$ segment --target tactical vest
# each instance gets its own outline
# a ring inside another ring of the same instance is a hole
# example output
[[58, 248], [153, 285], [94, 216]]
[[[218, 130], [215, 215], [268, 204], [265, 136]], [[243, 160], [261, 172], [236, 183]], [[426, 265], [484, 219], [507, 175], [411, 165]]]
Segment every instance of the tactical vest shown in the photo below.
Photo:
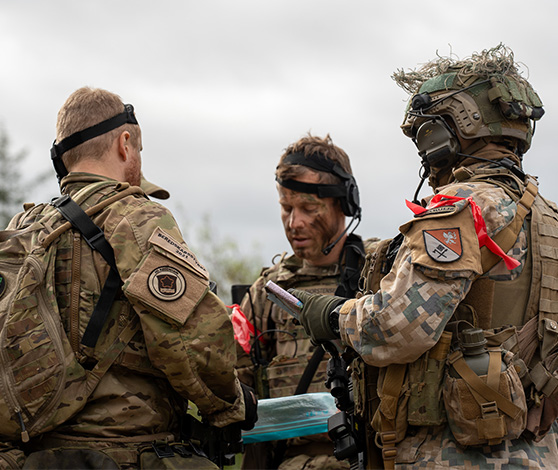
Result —
[[[452, 320], [465, 320], [483, 329], [488, 329], [510, 324], [520, 328], [531, 319], [537, 323], [532, 340], [540, 345], [523, 371], [522, 382], [526, 388], [534, 382], [534, 393], [558, 394], [558, 381], [541, 365], [541, 361], [558, 346], [558, 206], [538, 195], [533, 179], [528, 177], [525, 183], [505, 169], [480, 169], [460, 168], [454, 171], [454, 175], [459, 182], [476, 183], [482, 182], [496, 185], [503, 189], [518, 205], [517, 216], [508, 226], [492, 238], [506, 252], [512, 248], [523, 226], [525, 228], [529, 253], [521, 274], [515, 280], [503, 281], [488, 276], [480, 277], [473, 283], [471, 290], [458, 307]], [[378, 408], [386, 408], [377, 395], [389, 398], [392, 404], [389, 408], [390, 424], [383, 426], [379, 435], [384, 434], [381, 447], [386, 468], [393, 468], [397, 451], [395, 444], [405, 438], [399, 431], [407, 427], [407, 403], [400, 397], [411, 395], [411, 390], [402, 391], [404, 378], [414, 365], [392, 365], [392, 374], [381, 374], [377, 368], [358, 363], [353, 365], [354, 375], [362, 380], [357, 389], [356, 408], [369, 423]], [[372, 257], [368, 255], [361, 280], [361, 288], [365, 294], [379, 290], [381, 280], [390, 270], [403, 238], [401, 234], [392, 240], [383, 240]], [[488, 272], [499, 260], [484, 248], [481, 251], [484, 274]], [[517, 338], [514, 344], [507, 344], [508, 348], [518, 350]], [[381, 383], [374, 385], [368, 381], [376, 379], [380, 375]]]
[[[341, 264], [337, 263], [329, 266], [308, 266], [300, 259], [294, 256], [287, 257], [283, 256], [275, 266], [262, 272], [262, 276], [266, 282], [270, 280], [285, 289], [296, 287], [314, 294], [335, 295], [352, 298], [358, 289], [358, 282], [364, 259], [364, 249], [370, 249], [376, 240], [370, 239], [366, 241], [366, 248], [359, 236], [352, 234], [347, 237], [344, 249], [344, 258]], [[291, 316], [265, 298], [262, 305], [258, 306], [262, 315], [263, 324], [257, 326], [263, 331], [267, 330], [275, 335], [275, 347], [274, 356], [266, 369], [269, 394], [271, 398], [293, 395], [302, 377], [316, 348], [312, 343], [301, 325], [293, 323]], [[327, 360], [321, 360], [307, 391], [312, 392], [323, 392], [326, 375]]]

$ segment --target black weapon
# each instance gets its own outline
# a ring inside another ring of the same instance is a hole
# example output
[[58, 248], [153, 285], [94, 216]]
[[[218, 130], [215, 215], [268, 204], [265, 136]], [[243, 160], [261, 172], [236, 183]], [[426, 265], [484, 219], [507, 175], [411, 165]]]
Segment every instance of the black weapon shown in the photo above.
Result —
[[220, 428], [212, 426], [200, 421], [190, 414], [186, 414], [182, 420], [180, 437], [183, 442], [188, 443], [197, 455], [207, 458], [216, 464], [221, 469], [225, 466], [234, 465], [235, 461], [235, 455], [244, 451], [240, 425], [236, 423]]
[[328, 419], [328, 434], [334, 443], [334, 456], [339, 460], [349, 460], [351, 470], [365, 470], [366, 439], [364, 427], [360, 425], [354, 414], [354, 403], [352, 382], [348, 376], [346, 363], [339, 353], [336, 346], [331, 341], [322, 345], [331, 355], [327, 367], [327, 379], [325, 384], [334, 398], [337, 407], [340, 411]]

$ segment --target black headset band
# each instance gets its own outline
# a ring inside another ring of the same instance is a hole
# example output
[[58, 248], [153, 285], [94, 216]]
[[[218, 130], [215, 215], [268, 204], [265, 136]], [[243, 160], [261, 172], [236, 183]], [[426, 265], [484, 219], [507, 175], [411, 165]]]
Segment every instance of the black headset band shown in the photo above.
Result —
[[111, 131], [127, 123], [138, 125], [138, 122], [135, 116], [132, 104], [125, 104], [123, 112], [106, 120], [75, 133], [65, 138], [59, 143], [54, 142], [50, 151], [53, 164], [59, 180], [68, 174], [68, 172], [61, 158], [64, 153], [87, 141]]
[[295, 180], [289, 179], [284, 180], [276, 177], [276, 181], [282, 186], [291, 190], [304, 193], [315, 194], [320, 198], [331, 197], [336, 198], [346, 197], [346, 187], [343, 185], [337, 185], [317, 184], [300, 182]]
[[333, 174], [343, 179], [348, 180], [352, 178], [352, 176], [343, 170], [340, 165], [334, 162], [323, 155], [318, 153], [306, 155], [300, 152], [296, 152], [286, 155], [281, 163], [291, 165], [300, 165], [308, 167], [318, 171], [321, 171]]

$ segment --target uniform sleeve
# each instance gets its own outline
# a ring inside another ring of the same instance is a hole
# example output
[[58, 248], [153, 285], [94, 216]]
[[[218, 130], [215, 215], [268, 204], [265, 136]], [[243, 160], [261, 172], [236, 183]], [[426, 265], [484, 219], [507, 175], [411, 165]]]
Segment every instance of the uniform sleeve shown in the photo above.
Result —
[[342, 340], [351, 347], [370, 365], [381, 367], [394, 363], [408, 363], [417, 359], [435, 344], [453, 313], [470, 289], [473, 279], [481, 273], [479, 247], [470, 209], [448, 215], [440, 214], [419, 219], [400, 227], [405, 237], [391, 270], [382, 280], [379, 291], [356, 300], [351, 309], [343, 309], [339, 320]]
[[235, 344], [232, 326], [226, 308], [219, 298], [208, 291], [208, 274], [184, 242], [172, 215], [162, 206], [150, 201], [123, 218], [112, 234], [111, 242], [124, 285], [123, 290], [140, 318], [148, 355], [153, 365], [163, 372], [175, 390], [185, 398], [193, 401], [210, 424], [221, 426], [244, 419], [244, 405], [241, 388], [235, 372], [236, 359]]

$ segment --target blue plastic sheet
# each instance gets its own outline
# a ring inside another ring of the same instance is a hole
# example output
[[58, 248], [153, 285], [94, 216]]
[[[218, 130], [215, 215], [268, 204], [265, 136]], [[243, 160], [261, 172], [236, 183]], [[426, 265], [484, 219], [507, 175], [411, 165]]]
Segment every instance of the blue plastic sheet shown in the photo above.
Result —
[[334, 399], [328, 392], [313, 393], [277, 398], [258, 400], [258, 421], [253, 429], [249, 431], [243, 431], [243, 439], [245, 444], [268, 441], [279, 440], [327, 432], [327, 426], [328, 418], [338, 412]]

